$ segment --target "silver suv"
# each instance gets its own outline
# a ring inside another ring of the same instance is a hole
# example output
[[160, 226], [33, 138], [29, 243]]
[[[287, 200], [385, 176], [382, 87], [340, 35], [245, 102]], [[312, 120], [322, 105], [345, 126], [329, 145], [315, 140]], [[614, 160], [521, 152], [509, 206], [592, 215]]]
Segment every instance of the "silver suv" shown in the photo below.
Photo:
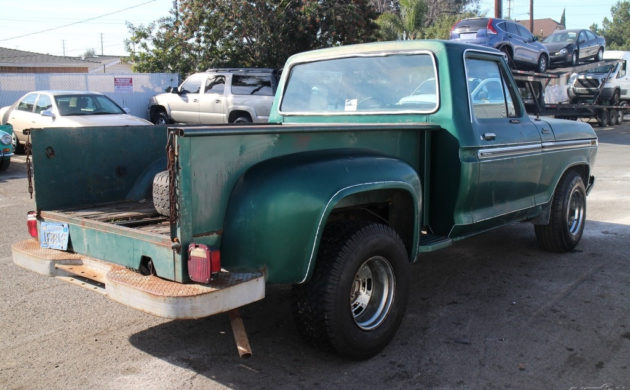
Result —
[[277, 72], [271, 69], [253, 68], [226, 68], [222, 69], [209, 69], [205, 72], [190, 75], [178, 88], [169, 89], [166, 93], [159, 94], [151, 98], [148, 109], [151, 121], [156, 124], [181, 123], [191, 124], [262, 123], [267, 122], [269, 113], [273, 102], [278, 78]]

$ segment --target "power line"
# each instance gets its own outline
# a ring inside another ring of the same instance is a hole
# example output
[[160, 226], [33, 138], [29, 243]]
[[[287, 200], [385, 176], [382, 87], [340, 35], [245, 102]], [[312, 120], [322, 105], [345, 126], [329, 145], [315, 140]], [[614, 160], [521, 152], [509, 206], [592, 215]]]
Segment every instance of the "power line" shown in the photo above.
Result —
[[0, 39], [0, 42], [5, 41], [16, 39], [52, 31], [71, 26], [91, 21], [108, 16], [126, 11], [135, 8], [142, 6], [155, 1], [156, 0], [150, 0], [145, 2], [122, 9], [90, 18], [59, 26], [42, 30], [8, 38]]

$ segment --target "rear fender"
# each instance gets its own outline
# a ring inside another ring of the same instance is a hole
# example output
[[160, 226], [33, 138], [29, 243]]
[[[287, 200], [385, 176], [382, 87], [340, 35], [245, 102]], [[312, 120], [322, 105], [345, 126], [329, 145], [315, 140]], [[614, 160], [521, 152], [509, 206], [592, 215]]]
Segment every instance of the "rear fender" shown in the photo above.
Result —
[[270, 159], [252, 167], [238, 180], [232, 192], [227, 210], [221, 247], [223, 264], [230, 269], [265, 269], [269, 283], [300, 283], [306, 281], [312, 272], [320, 239], [329, 215], [340, 201], [359, 193], [381, 190], [396, 190], [408, 194], [413, 201], [413, 242], [410, 246], [410, 259], [416, 257], [421, 191], [420, 181], [415, 170], [404, 161], [370, 152], [345, 149], [300, 153]]

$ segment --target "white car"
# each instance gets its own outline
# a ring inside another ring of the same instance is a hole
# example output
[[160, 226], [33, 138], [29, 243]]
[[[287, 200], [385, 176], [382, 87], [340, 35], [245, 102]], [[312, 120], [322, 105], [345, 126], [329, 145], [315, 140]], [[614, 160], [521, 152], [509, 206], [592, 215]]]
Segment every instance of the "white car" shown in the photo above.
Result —
[[0, 109], [0, 124], [11, 124], [13, 128], [13, 145], [16, 152], [21, 150], [26, 141], [26, 137], [21, 131], [32, 128], [61, 127], [113, 126], [125, 126], [151, 125], [151, 122], [129, 114], [111, 99], [101, 93], [85, 91], [34, 91], [25, 95], [12, 105]]

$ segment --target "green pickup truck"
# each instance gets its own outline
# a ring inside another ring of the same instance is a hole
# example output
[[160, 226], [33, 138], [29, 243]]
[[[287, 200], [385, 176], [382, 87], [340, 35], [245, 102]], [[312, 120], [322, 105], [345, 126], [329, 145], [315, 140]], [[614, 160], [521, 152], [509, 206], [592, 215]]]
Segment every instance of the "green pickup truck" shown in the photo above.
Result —
[[599, 143], [588, 123], [527, 116], [515, 82], [500, 51], [445, 41], [403, 41], [346, 46], [303, 53], [291, 57], [284, 68], [268, 124], [179, 127], [162, 126], [49, 129], [31, 129], [36, 210], [27, 217], [32, 238], [12, 245], [14, 263], [26, 268], [69, 281], [75, 280], [131, 307], [166, 318], [199, 318], [236, 309], [264, 297], [266, 283], [292, 284], [292, 307], [298, 330], [306, 340], [351, 358], [365, 359], [381, 351], [393, 337], [405, 313], [411, 264], [422, 259], [422, 253], [448, 247], [452, 242], [517, 221], [532, 222], [540, 247], [555, 252], [571, 251], [580, 241], [586, 219], [586, 197], [593, 184], [592, 167]]

